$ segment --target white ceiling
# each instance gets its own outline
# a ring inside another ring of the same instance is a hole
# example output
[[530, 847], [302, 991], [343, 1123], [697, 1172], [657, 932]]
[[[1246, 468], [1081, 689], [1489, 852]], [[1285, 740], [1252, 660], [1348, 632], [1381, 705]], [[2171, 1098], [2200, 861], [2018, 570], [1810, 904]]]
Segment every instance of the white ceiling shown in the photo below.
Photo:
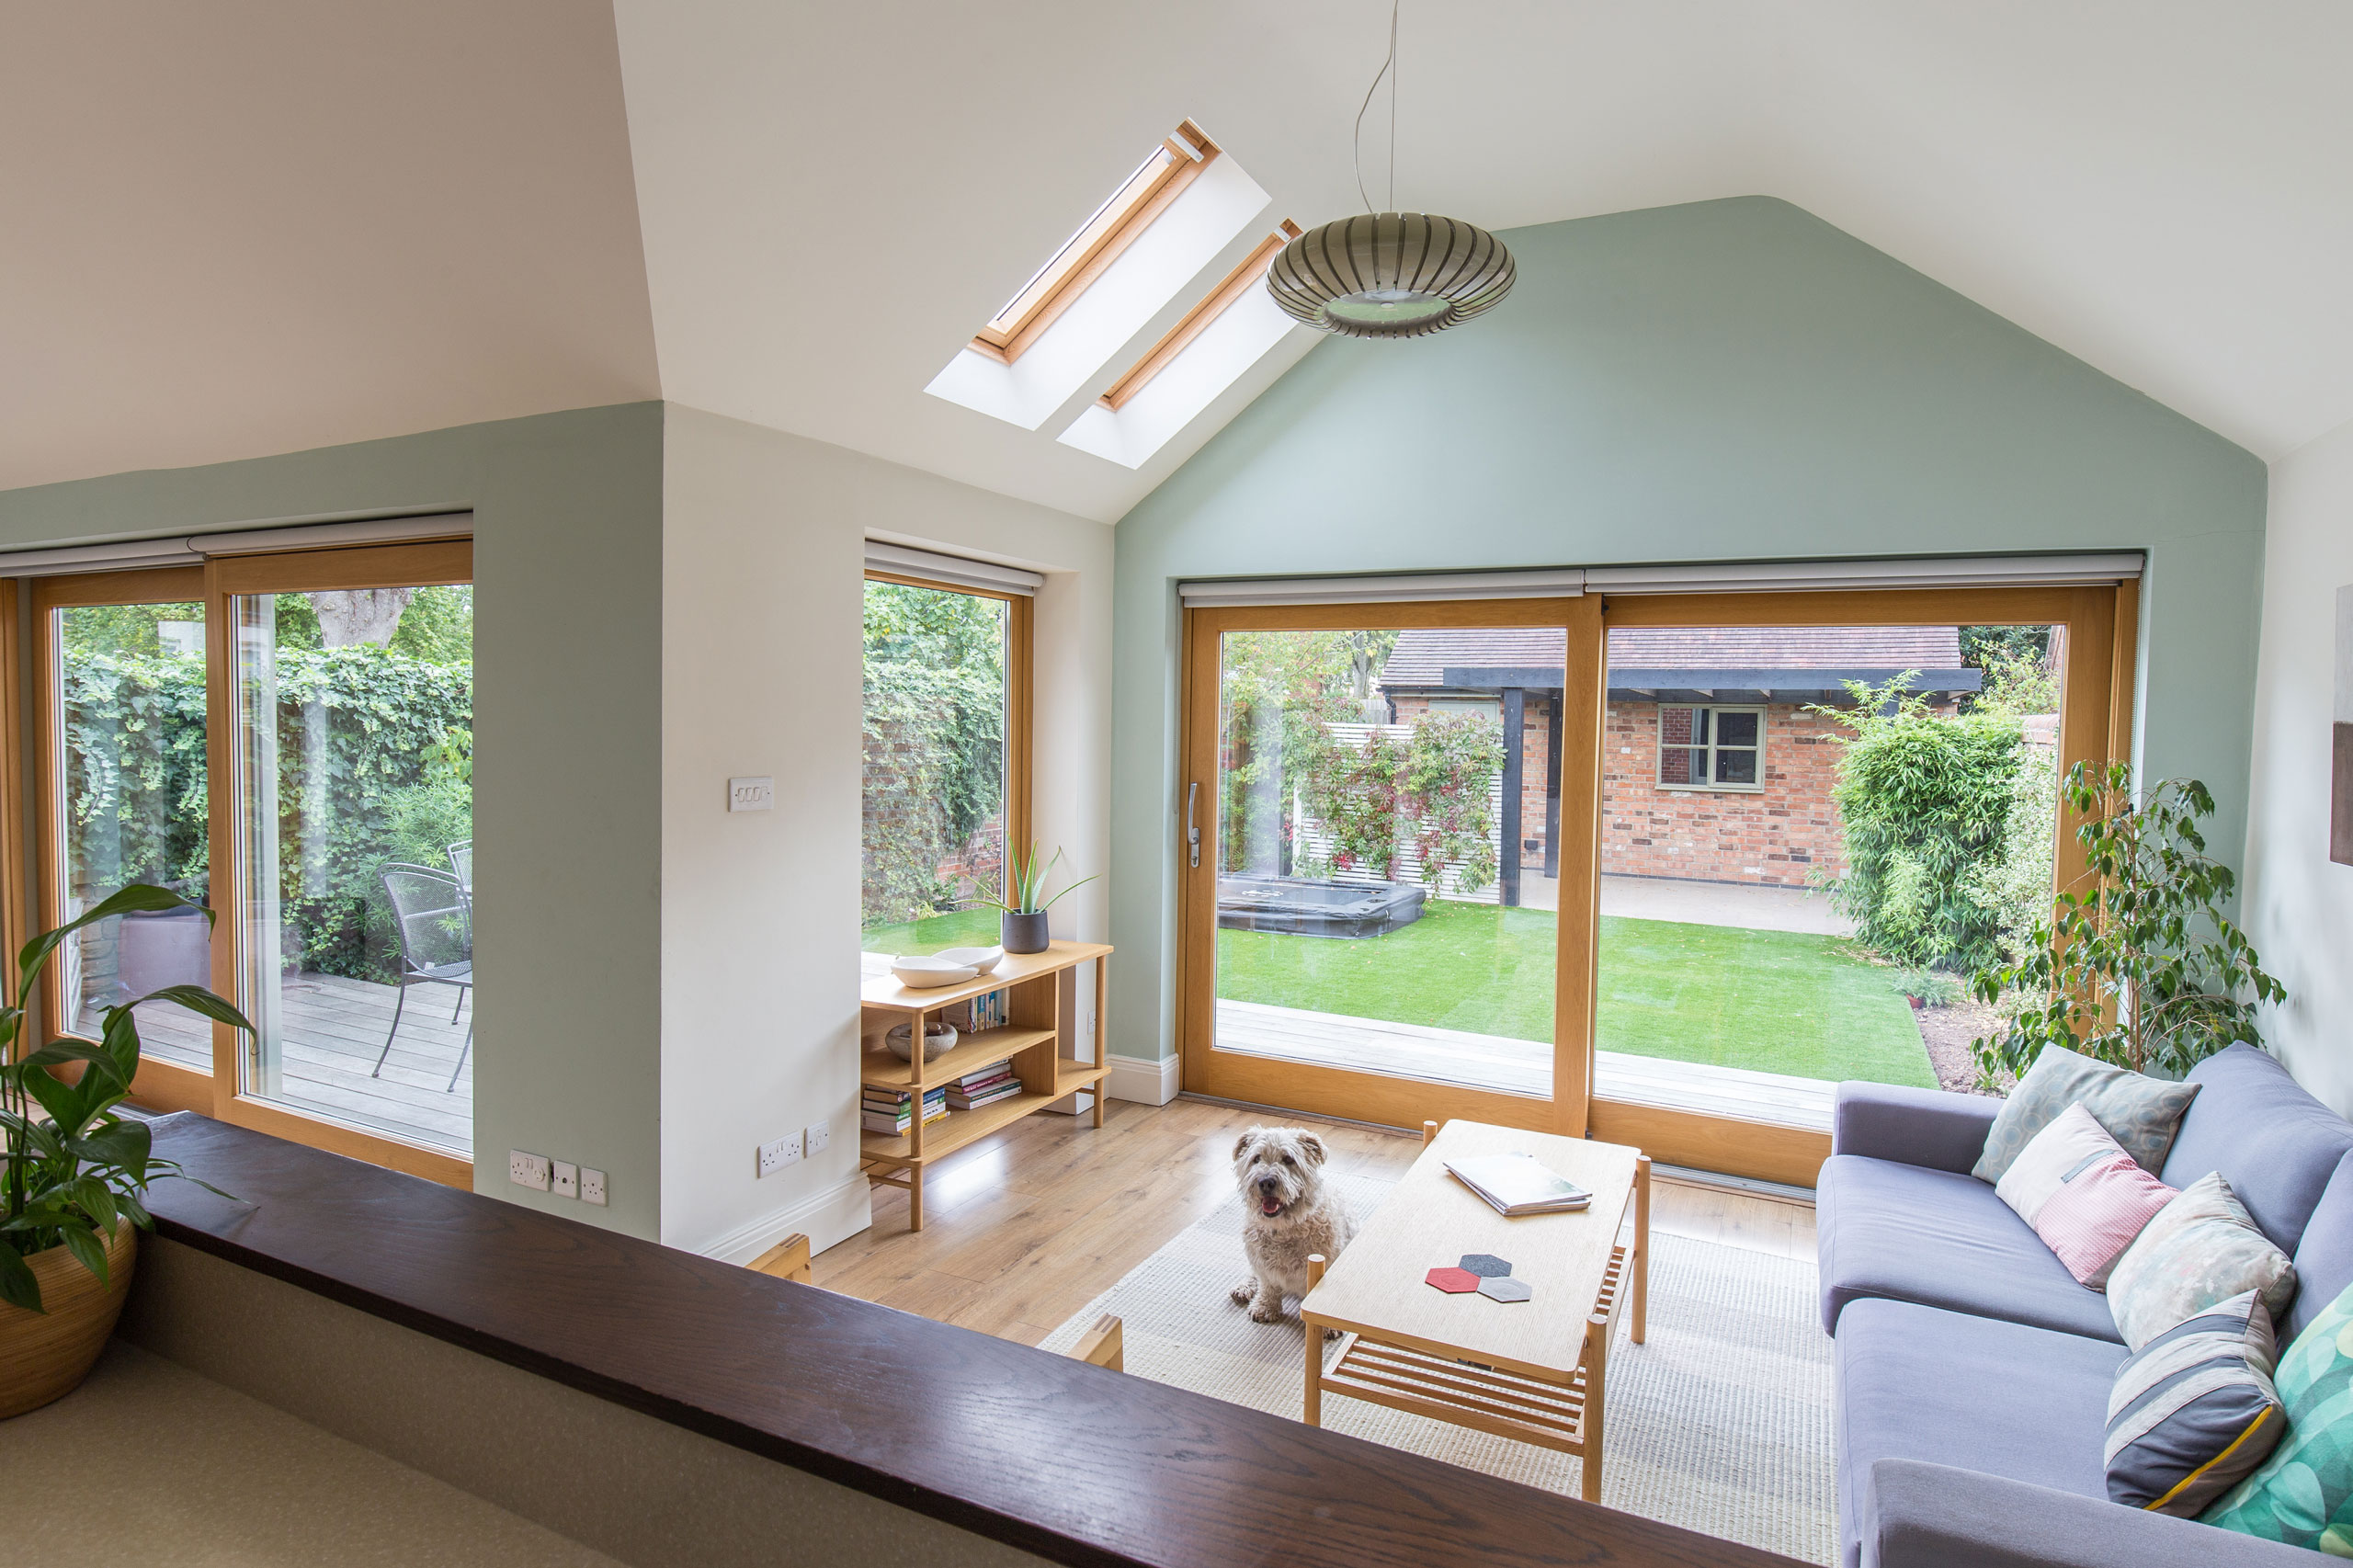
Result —
[[[1115, 519], [1313, 340], [1303, 334], [1136, 472], [1064, 446], [923, 393], [956, 348], [1180, 117], [1195, 117], [1275, 199], [1268, 215], [1313, 223], [1356, 208], [1347, 130], [1386, 42], [1380, 0], [840, 3], [770, 0], [513, 0], [494, 7], [432, 0], [329, 20], [297, 4], [143, 7], [135, 26], [29, 0], [0, 2], [0, 484], [290, 448], [653, 394], [835, 442], [1088, 516]], [[1404, 14], [1398, 202], [1499, 227], [1758, 192], [1790, 199], [2268, 458], [2353, 419], [2352, 141], [2353, 9], [2330, 1], [1655, 0], [1407, 0]]]

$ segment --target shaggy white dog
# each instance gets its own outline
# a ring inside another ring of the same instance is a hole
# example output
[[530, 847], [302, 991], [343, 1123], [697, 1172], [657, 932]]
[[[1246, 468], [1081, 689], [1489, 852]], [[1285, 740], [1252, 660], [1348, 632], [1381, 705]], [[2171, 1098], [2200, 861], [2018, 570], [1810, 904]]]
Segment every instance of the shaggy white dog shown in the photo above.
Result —
[[1253, 1276], [1229, 1292], [1234, 1303], [1250, 1306], [1253, 1321], [1270, 1324], [1281, 1320], [1286, 1298], [1303, 1297], [1309, 1289], [1306, 1259], [1313, 1253], [1333, 1263], [1357, 1232], [1356, 1221], [1323, 1178], [1328, 1153], [1320, 1138], [1307, 1129], [1252, 1127], [1241, 1136], [1233, 1153], [1236, 1180], [1245, 1202], [1244, 1252]]

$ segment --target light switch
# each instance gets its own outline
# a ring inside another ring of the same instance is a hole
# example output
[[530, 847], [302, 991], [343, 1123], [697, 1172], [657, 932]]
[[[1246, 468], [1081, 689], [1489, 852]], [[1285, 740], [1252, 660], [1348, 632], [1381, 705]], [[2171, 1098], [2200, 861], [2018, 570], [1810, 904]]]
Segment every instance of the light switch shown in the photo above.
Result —
[[772, 811], [774, 802], [773, 777], [769, 776], [731, 778], [729, 781], [729, 809], [731, 812]]

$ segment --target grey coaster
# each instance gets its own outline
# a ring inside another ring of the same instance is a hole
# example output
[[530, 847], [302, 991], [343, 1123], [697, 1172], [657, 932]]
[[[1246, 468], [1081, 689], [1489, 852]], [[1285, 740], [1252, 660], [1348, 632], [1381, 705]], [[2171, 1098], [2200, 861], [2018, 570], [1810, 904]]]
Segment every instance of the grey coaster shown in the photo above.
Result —
[[1513, 1267], [1508, 1261], [1493, 1255], [1474, 1254], [1462, 1256], [1459, 1267], [1475, 1275], [1489, 1278], [1508, 1277]]
[[1523, 1281], [1506, 1277], [1491, 1277], [1482, 1278], [1478, 1287], [1479, 1292], [1499, 1302], [1514, 1302], [1529, 1301], [1532, 1297], [1532, 1288]]

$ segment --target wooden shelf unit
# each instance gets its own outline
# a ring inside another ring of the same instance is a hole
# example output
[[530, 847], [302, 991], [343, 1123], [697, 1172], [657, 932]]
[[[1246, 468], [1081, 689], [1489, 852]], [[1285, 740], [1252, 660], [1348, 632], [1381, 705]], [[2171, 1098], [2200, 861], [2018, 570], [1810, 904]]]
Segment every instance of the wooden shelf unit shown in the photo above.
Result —
[[[904, 1135], [861, 1131], [862, 1165], [872, 1179], [901, 1187], [909, 1194], [909, 1229], [921, 1231], [923, 1178], [926, 1166], [1008, 1124], [1084, 1090], [1093, 1090], [1092, 1125], [1103, 1126], [1103, 1084], [1109, 1073], [1107, 1051], [1108, 945], [1054, 941], [1044, 953], [1006, 956], [995, 970], [971, 982], [932, 989], [907, 988], [888, 973], [865, 982], [861, 993], [860, 1085], [904, 1091], [914, 1097], [913, 1115], [920, 1119], [924, 1092], [1008, 1061], [1022, 1085], [1021, 1093], [973, 1110], [956, 1110], [927, 1125], [915, 1119]], [[1008, 992], [1007, 1024], [961, 1037], [954, 1049], [928, 1062], [901, 1062], [882, 1042], [888, 1028], [905, 1021], [918, 1040], [928, 1019], [961, 1003], [1001, 990]], [[1075, 966], [1095, 960], [1094, 1061], [1083, 1062], [1064, 1050], [1065, 991], [1074, 991]]]

